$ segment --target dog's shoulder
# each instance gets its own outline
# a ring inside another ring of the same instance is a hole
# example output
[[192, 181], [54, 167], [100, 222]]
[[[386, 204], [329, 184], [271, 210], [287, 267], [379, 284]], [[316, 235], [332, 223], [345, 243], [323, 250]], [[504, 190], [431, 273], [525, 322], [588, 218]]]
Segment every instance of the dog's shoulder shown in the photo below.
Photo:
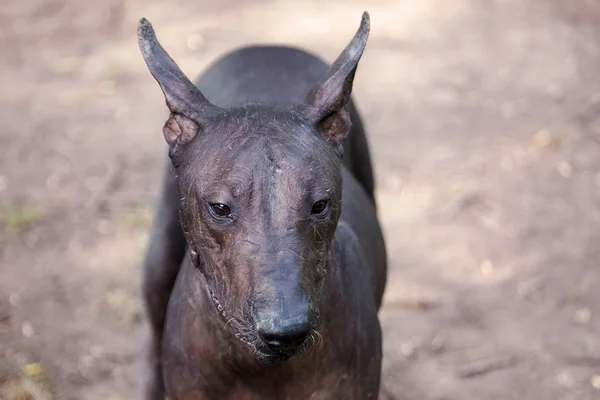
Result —
[[361, 263], [364, 258], [364, 252], [361, 246], [361, 243], [356, 233], [350, 224], [341, 218], [338, 223], [332, 244], [332, 250], [335, 257], [341, 262], [345, 264], [349, 261]]

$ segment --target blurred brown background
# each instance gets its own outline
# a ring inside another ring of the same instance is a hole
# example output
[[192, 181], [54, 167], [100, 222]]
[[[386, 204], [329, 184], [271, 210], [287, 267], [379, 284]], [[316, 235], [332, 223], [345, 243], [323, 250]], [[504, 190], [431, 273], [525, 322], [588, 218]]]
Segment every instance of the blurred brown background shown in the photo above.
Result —
[[154, 23], [158, 37], [186, 73], [193, 77], [220, 55], [245, 43], [282, 43], [302, 46], [332, 61], [355, 33], [363, 10], [371, 12], [372, 34], [355, 81], [355, 98], [365, 120], [377, 171], [379, 211], [387, 238], [390, 271], [385, 303], [380, 315], [384, 331], [384, 386], [398, 400], [564, 400], [600, 399], [600, 2], [579, 0], [446, 0], [296, 1], [19, 0], [2, 2], [0, 9], [0, 399], [136, 399], [138, 395], [145, 325], [138, 289], [140, 263], [158, 190], [165, 147], [160, 129], [166, 115], [162, 94], [143, 64], [135, 38], [136, 21], [143, 15]]

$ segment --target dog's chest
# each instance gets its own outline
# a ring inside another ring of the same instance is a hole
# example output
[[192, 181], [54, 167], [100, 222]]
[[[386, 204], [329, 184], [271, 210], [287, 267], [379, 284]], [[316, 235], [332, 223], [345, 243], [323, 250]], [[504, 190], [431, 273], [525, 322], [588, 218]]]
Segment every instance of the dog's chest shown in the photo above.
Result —
[[228, 389], [220, 385], [218, 389], [214, 387], [194, 388], [187, 385], [186, 390], [175, 394], [175, 398], [179, 400], [261, 400], [269, 399], [276, 400], [327, 400], [350, 399], [376, 399], [376, 394], [363, 393], [356, 384], [358, 378], [342, 373], [326, 373], [319, 376], [313, 375], [312, 379], [280, 380], [276, 374], [261, 381], [256, 381], [249, 383], [238, 380], [229, 382]]

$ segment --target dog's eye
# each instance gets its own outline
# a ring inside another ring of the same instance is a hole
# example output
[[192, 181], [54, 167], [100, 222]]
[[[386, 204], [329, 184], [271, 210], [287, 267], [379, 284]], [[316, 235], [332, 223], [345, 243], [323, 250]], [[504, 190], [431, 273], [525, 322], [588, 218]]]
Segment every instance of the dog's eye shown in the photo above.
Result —
[[329, 200], [322, 200], [318, 201], [313, 204], [311, 212], [316, 215], [321, 215], [325, 214], [328, 209], [330, 204]]
[[209, 205], [214, 214], [220, 217], [231, 217], [231, 212], [230, 207], [224, 204], [216, 203], [214, 203]]

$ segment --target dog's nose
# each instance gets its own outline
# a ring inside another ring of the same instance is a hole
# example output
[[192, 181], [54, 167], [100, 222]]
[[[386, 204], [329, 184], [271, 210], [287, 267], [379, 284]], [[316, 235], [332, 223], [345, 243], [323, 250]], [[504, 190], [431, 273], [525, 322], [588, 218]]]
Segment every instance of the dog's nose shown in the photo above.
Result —
[[269, 346], [275, 348], [287, 348], [301, 345], [308, 336], [311, 330], [311, 325], [308, 316], [300, 316], [292, 319], [278, 320], [269, 319], [260, 321], [257, 325], [257, 331], [260, 338]]

